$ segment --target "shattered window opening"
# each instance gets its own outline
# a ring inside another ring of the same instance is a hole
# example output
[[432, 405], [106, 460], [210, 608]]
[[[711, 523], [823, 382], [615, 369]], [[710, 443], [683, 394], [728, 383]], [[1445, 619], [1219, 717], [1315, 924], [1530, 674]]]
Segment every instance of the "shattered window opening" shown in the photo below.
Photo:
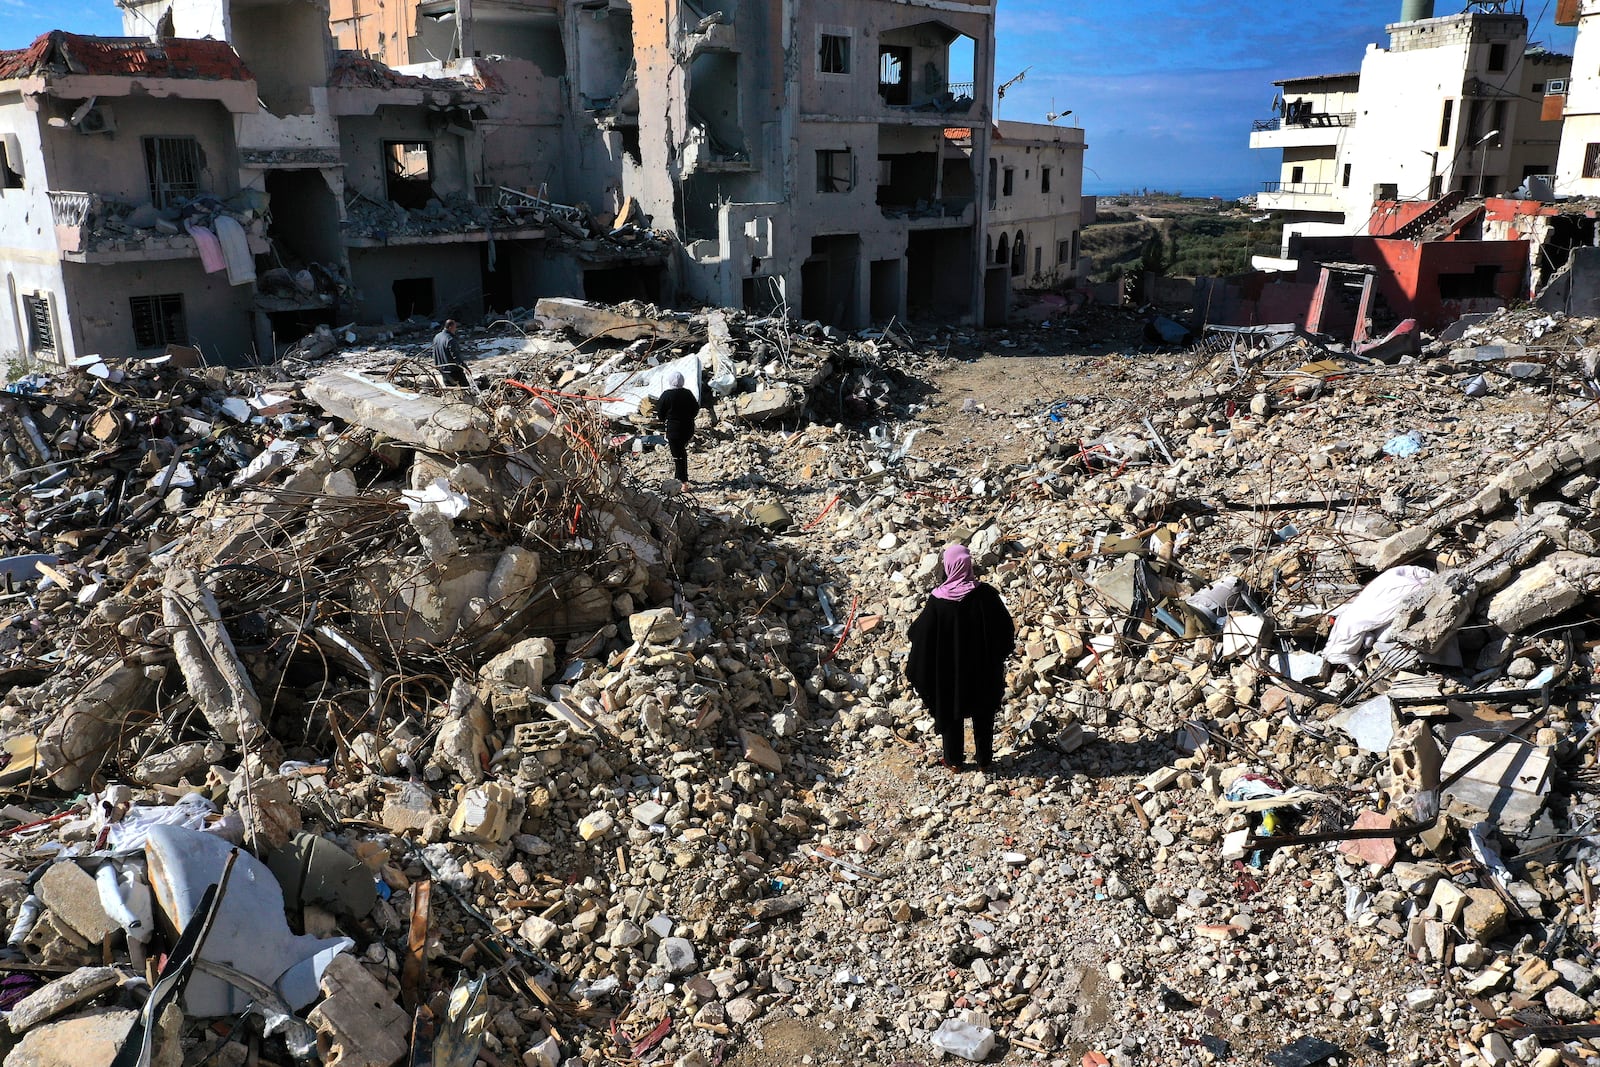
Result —
[[1014, 192], [1014, 182], [1015, 172], [1014, 168], [1008, 167], [1004, 169], [1002, 195], [1007, 196], [1012, 196]]
[[54, 355], [56, 351], [55, 333], [50, 296], [47, 292], [22, 295], [24, 315], [27, 322], [30, 351]]
[[1491, 43], [1489, 51], [1488, 70], [1493, 71], [1504, 71], [1506, 67], [1508, 47], [1506, 43]]
[[1041, 171], [1041, 192], [1047, 194], [1051, 192], [1051, 168], [1045, 166]]
[[0, 189], [20, 189], [24, 187], [19, 143], [13, 135], [0, 136]]
[[822, 193], [834, 193], [847, 192], [854, 188], [853, 167], [853, 153], [848, 149], [842, 150], [817, 150], [816, 155], [817, 177], [817, 192]]
[[154, 136], [142, 138], [152, 204], [159, 210], [176, 205], [179, 201], [194, 199], [200, 192], [199, 181], [202, 163], [198, 140], [193, 137], [171, 137]]
[[819, 52], [820, 72], [824, 74], [846, 75], [850, 73], [850, 51], [851, 39], [847, 36], [824, 33], [821, 37]]
[[909, 73], [913, 50], [909, 46], [880, 46], [879, 95], [889, 106], [904, 106], [910, 104], [910, 77]]
[[386, 172], [386, 198], [406, 208], [423, 208], [432, 196], [431, 179], [432, 163], [430, 142], [385, 141], [383, 147]]
[[1449, 143], [1453, 113], [1453, 100], [1444, 100], [1439, 139], [1439, 147], [1447, 147]]
[[129, 302], [136, 348], [141, 349], [164, 348], [167, 344], [187, 344], [188, 334], [185, 318], [183, 298], [181, 294], [162, 294], [132, 297]]

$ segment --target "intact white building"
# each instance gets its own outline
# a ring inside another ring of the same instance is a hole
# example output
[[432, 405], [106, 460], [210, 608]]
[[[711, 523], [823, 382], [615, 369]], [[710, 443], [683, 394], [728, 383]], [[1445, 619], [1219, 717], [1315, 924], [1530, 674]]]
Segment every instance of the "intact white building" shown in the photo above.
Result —
[[1543, 120], [1543, 99], [1551, 81], [1562, 82], [1570, 73], [1572, 58], [1527, 47], [1527, 19], [1521, 14], [1472, 11], [1460, 14], [1392, 24], [1389, 48], [1370, 47], [1362, 65], [1359, 114], [1339, 175], [1349, 225], [1363, 227], [1376, 200], [1436, 199], [1453, 190], [1469, 196], [1499, 195], [1516, 190], [1528, 176], [1554, 174], [1560, 139], [1560, 121]]
[[1567, 82], [1560, 154], [1557, 169], [1557, 193], [1569, 196], [1600, 196], [1600, 0], [1561, 0], [1556, 17], [1557, 25], [1577, 26], [1572, 72]]
[[1258, 208], [1286, 213], [1290, 222], [1303, 221], [1343, 224], [1344, 207], [1340, 181], [1341, 161], [1357, 116], [1360, 73], [1354, 72], [1285, 79], [1273, 83], [1279, 88], [1278, 116], [1254, 122], [1250, 140], [1251, 149], [1282, 151], [1280, 178], [1266, 183], [1257, 200]]
[[[1511, 193], [1531, 177], [1555, 174], [1562, 136], [1561, 103], [1574, 58], [1527, 45], [1528, 20], [1501, 0], [1479, 0], [1463, 13], [1434, 18], [1430, 0], [1408, 0], [1400, 21], [1387, 26], [1388, 46], [1370, 45], [1357, 76], [1335, 75], [1281, 80], [1282, 116], [1255, 124], [1250, 147], [1282, 152], [1281, 176], [1257, 198], [1261, 207], [1290, 214], [1284, 237], [1285, 256], [1294, 236], [1365, 233], [1376, 201], [1436, 200], [1453, 191], [1471, 197]], [[1596, 128], [1600, 133], [1600, 78], [1595, 78]], [[1600, 39], [1590, 42], [1600, 61]]]

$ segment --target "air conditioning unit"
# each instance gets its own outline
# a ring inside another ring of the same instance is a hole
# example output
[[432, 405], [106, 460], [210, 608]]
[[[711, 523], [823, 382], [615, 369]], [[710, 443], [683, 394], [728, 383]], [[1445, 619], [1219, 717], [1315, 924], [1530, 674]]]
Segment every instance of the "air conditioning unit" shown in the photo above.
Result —
[[1553, 79], [1546, 82], [1545, 91], [1546, 95], [1562, 95], [1566, 93], [1567, 89], [1567, 82], [1563, 79]]
[[103, 106], [97, 106], [86, 109], [74, 124], [76, 129], [83, 134], [112, 133], [116, 130], [114, 115], [111, 108]]

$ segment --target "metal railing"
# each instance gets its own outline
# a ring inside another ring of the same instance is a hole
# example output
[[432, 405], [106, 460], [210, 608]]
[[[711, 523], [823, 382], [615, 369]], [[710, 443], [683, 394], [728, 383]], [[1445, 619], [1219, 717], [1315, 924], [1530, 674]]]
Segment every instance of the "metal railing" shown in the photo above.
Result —
[[48, 196], [54, 223], [63, 226], [83, 226], [98, 208], [101, 202], [100, 196], [94, 193], [50, 190]]
[[1293, 195], [1318, 196], [1326, 196], [1331, 195], [1334, 188], [1333, 183], [1317, 183], [1268, 181], [1262, 183], [1262, 192], [1267, 193], [1275, 193]]
[[1356, 113], [1309, 113], [1287, 118], [1258, 119], [1252, 122], [1252, 132], [1268, 132], [1295, 129], [1338, 128], [1353, 126], [1356, 122]]

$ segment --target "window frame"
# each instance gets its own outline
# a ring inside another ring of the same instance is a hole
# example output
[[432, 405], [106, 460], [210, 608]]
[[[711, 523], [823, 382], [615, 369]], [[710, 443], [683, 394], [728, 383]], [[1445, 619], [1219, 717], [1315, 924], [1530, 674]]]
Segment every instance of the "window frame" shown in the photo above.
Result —
[[[198, 138], [190, 135], [149, 135], [141, 138], [146, 167], [146, 175], [152, 203], [159, 211], [176, 206], [178, 200], [193, 200], [203, 192], [202, 176], [205, 169], [205, 157]], [[187, 180], [169, 173], [181, 149], [186, 158], [180, 162], [192, 164], [192, 178]]]
[[[818, 195], [833, 195], [852, 192], [856, 186], [856, 171], [855, 152], [847, 147], [842, 149], [824, 149], [820, 148], [815, 150], [816, 173], [816, 187]], [[841, 179], [834, 166], [842, 155], [847, 173], [842, 179], [845, 183], [842, 188], [837, 184]]]
[[1581, 176], [1586, 179], [1600, 178], [1600, 142], [1589, 142], [1586, 146]]
[[23, 312], [29, 354], [39, 353], [59, 357], [59, 338], [52, 294], [46, 291], [19, 294], [23, 304]]
[[[189, 344], [186, 308], [183, 293], [143, 294], [129, 297], [129, 309], [135, 349], [141, 351], [160, 349], [172, 344]], [[147, 336], [150, 343], [144, 343]]]
[[[853, 70], [853, 32], [842, 32], [838, 26], [818, 29], [817, 66], [817, 74], [835, 77], [849, 77]], [[841, 42], [840, 51], [830, 57], [828, 49], [830, 41]], [[842, 69], [830, 69], [830, 58], [833, 65]]]

